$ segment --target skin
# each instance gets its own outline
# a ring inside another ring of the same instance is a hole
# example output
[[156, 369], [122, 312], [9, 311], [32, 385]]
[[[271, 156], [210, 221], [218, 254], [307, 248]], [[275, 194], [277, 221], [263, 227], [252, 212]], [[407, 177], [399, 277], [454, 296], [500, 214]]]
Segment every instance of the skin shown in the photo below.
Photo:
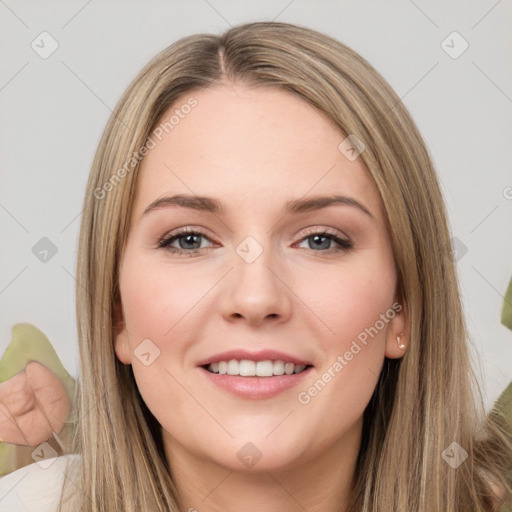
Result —
[[[344, 511], [361, 439], [362, 415], [376, 385], [384, 358], [401, 358], [406, 351], [398, 349], [396, 336], [405, 331], [400, 341], [407, 344], [405, 307], [305, 406], [298, 401], [297, 394], [309, 388], [347, 350], [360, 333], [371, 326], [397, 301], [395, 264], [380, 197], [360, 158], [350, 161], [337, 149], [344, 137], [324, 115], [298, 97], [278, 88], [258, 88], [229, 83], [190, 94], [199, 102], [143, 159], [128, 235], [120, 266], [121, 304], [119, 308], [115, 352], [122, 363], [131, 364], [142, 397], [163, 428], [165, 452], [182, 497], [180, 509], [203, 511]], [[305, 382], [272, 398], [258, 401], [236, 397], [210, 383], [196, 365], [201, 359], [232, 348], [278, 349], [309, 361], [315, 366]], [[178, 193], [212, 196], [225, 203], [226, 213], [221, 216], [176, 206], [157, 209], [143, 216], [144, 209], [157, 198]], [[281, 209], [287, 200], [335, 193], [350, 196], [366, 206], [372, 217], [353, 206], [335, 204], [313, 212], [283, 215]], [[188, 257], [157, 246], [158, 240], [185, 225], [204, 233], [204, 237], [176, 239], [171, 246], [190, 252], [200, 241], [200, 251]], [[247, 236], [252, 236], [264, 250], [254, 262], [248, 264], [235, 250]], [[336, 251], [337, 243], [323, 240], [317, 249], [308, 227], [315, 233], [330, 231], [353, 242], [353, 249]], [[161, 354], [147, 367], [133, 354], [138, 345], [148, 337]], [[244, 465], [236, 455], [248, 441], [258, 448], [262, 458], [250, 468]], [[176, 104], [163, 116], [166, 120], [176, 108]]]
[[70, 406], [67, 394], [57, 376], [43, 365], [37, 362], [30, 362], [24, 370], [0, 385], [0, 440], [13, 444], [28, 446], [35, 446], [52, 437], [54, 431], [59, 433], [69, 412]]

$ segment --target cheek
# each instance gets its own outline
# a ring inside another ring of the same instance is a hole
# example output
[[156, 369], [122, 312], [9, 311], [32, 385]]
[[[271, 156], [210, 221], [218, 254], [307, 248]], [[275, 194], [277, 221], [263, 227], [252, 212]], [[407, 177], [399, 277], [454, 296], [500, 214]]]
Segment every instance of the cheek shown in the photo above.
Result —
[[169, 269], [164, 265], [138, 258], [126, 262], [125, 273], [121, 282], [121, 295], [123, 299], [123, 308], [128, 328], [132, 336], [131, 342], [132, 346], [138, 342], [139, 338], [152, 338], [157, 345], [172, 337], [174, 333], [189, 322], [181, 323], [182, 319], [188, 319], [193, 312], [194, 305], [198, 303], [205, 292], [206, 281], [196, 274], [189, 272], [181, 272], [174, 267]]
[[[211, 273], [181, 270], [175, 266], [166, 265], [163, 259], [149, 258], [134, 251], [124, 260], [120, 281], [120, 288], [126, 325], [129, 333], [129, 343], [132, 354], [132, 367], [139, 390], [145, 402], [159, 421], [171, 421], [166, 416], [167, 407], [162, 408], [162, 398], [172, 399], [174, 409], [186, 408], [190, 401], [190, 397], [179, 384], [182, 379], [178, 374], [182, 372], [187, 351], [198, 337], [198, 326], [202, 322], [197, 316], [204, 313], [204, 296], [219, 278]], [[150, 364], [146, 366], [138, 354], [150, 352]], [[139, 347], [146, 346], [143, 352]]]
[[[360, 334], [365, 332], [372, 327], [385, 334], [387, 324], [379, 320], [393, 304], [394, 290], [394, 282], [392, 270], [385, 272], [369, 272], [359, 276], [355, 273], [343, 277], [338, 281], [339, 299], [337, 311], [337, 315], [333, 315], [336, 331], [344, 337], [357, 338]], [[359, 337], [364, 339], [364, 335]]]
[[[172, 411], [185, 409], [190, 402], [190, 397], [179, 384], [182, 380], [175, 369], [181, 365], [186, 351], [188, 335], [184, 331], [189, 324], [192, 306], [200, 299], [201, 286], [194, 286], [190, 274], [177, 272], [137, 254], [132, 254], [124, 261], [120, 284], [120, 288], [126, 325], [129, 333], [129, 341], [132, 354], [132, 367], [137, 386], [144, 401], [160, 423], [172, 424], [173, 418]], [[145, 362], [140, 356], [145, 353], [150, 353]], [[167, 407], [172, 400], [172, 408]], [[144, 346], [144, 351], [140, 350]]]
[[[315, 388], [305, 389], [304, 403], [314, 398], [316, 406], [336, 405], [344, 410], [362, 413], [374, 390], [384, 359], [386, 334], [391, 321], [399, 309], [393, 308], [396, 276], [392, 253], [384, 251], [369, 252], [365, 255], [353, 260], [353, 264], [339, 265], [335, 273], [329, 266], [316, 272], [315, 281], [310, 280], [312, 276], [305, 276], [299, 292], [313, 311], [318, 312], [318, 316], [315, 320], [317, 332], [321, 333], [315, 341], [322, 353], [322, 359], [315, 377], [317, 381], [309, 383]], [[316, 287], [311, 287], [311, 282], [318, 283]]]
[[[317, 315], [322, 331], [331, 334], [324, 339], [330, 339], [333, 345], [341, 350], [344, 342], [354, 339], [361, 333], [375, 325], [382, 315], [392, 307], [394, 300], [396, 278], [393, 260], [387, 255], [381, 253], [378, 257], [368, 253], [368, 258], [361, 258], [345, 265], [339, 265], [335, 270], [328, 266], [317, 268], [314, 276], [305, 273], [301, 279], [300, 289], [298, 293]], [[389, 323], [380, 321], [376, 328], [384, 334]]]

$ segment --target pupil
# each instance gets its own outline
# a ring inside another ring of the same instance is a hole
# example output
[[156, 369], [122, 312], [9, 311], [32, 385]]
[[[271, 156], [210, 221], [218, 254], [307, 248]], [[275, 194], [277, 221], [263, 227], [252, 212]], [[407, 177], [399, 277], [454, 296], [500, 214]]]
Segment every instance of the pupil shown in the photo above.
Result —
[[[197, 235], [191, 234], [189, 234], [184, 237], [186, 241], [185, 244], [190, 244], [194, 245], [194, 237], [195, 238], [197, 238]], [[191, 248], [187, 246], [188, 247], [181, 247], [184, 248]], [[195, 248], [199, 248], [197, 247], [192, 247]], [[195, 245], [197, 245], [197, 241], [196, 243]]]
[[[317, 248], [322, 246], [324, 248], [328, 248], [325, 244], [329, 245], [330, 240], [326, 237], [319, 235], [313, 235], [314, 243]], [[323, 242], [319, 241], [323, 239], [325, 240], [322, 245], [322, 243]]]

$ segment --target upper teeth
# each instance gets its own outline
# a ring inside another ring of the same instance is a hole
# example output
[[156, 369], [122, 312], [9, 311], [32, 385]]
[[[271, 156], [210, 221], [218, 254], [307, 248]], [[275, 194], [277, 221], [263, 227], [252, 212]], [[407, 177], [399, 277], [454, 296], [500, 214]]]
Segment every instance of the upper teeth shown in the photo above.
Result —
[[306, 367], [306, 365], [287, 363], [281, 360], [274, 361], [270, 360], [259, 361], [257, 362], [250, 360], [237, 360], [233, 359], [228, 361], [220, 361], [209, 364], [208, 369], [210, 372], [222, 374], [246, 376], [251, 376], [270, 377], [274, 375], [289, 375], [302, 372]]

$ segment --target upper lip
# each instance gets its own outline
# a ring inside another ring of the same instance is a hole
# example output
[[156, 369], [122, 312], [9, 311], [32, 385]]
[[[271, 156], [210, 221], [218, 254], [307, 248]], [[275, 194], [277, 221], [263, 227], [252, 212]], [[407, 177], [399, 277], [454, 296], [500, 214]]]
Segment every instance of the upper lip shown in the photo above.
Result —
[[254, 351], [249, 351], [245, 349], [233, 349], [216, 354], [205, 358], [197, 363], [198, 366], [203, 366], [212, 363], [222, 361], [228, 361], [233, 359], [240, 360], [262, 361], [269, 360], [283, 360], [285, 363], [290, 362], [296, 364], [307, 365], [305, 366], [312, 365], [310, 362], [289, 354], [277, 350], [269, 349]]

